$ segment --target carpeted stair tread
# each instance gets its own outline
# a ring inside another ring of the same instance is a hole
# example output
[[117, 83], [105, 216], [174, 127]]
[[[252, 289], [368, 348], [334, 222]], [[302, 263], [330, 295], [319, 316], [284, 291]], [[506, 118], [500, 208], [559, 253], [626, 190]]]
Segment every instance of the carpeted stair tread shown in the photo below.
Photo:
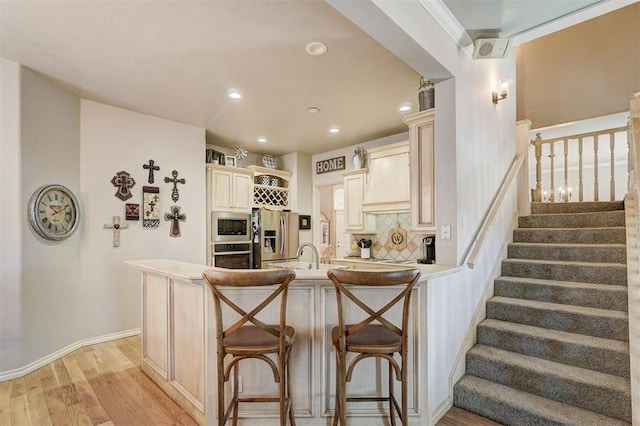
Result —
[[572, 333], [493, 319], [486, 319], [478, 325], [477, 343], [483, 345], [540, 358], [628, 378], [629, 374], [629, 346], [627, 342]]
[[464, 409], [508, 426], [558, 426], [562, 425], [571, 426], [628, 426], [628, 423], [586, 410], [525, 392], [469, 375], [465, 375], [455, 384], [454, 399], [454, 405]]
[[552, 260], [579, 262], [621, 263], [626, 262], [626, 244], [578, 244], [556, 243], [538, 243], [516, 242], [508, 245], [508, 257], [521, 259]]
[[561, 228], [572, 227], [570, 228], [614, 227], [625, 226], [625, 220], [624, 211], [610, 211], [606, 212], [596, 212], [561, 214], [540, 214], [518, 217], [518, 223], [520, 228]]
[[584, 202], [552, 203], [544, 202], [546, 203], [537, 202], [531, 203], [531, 214], [563, 213], [597, 212], [609, 211], [624, 210], [624, 201], [599, 201], [597, 202]]
[[629, 422], [631, 418], [630, 380], [622, 377], [546, 360], [521, 354], [476, 344], [467, 354], [466, 361], [468, 374], [551, 399]]
[[574, 262], [547, 260], [511, 259], [505, 259], [502, 263], [502, 276], [528, 277], [546, 279], [606, 284], [626, 285], [627, 281], [626, 264], [610, 263]]
[[628, 287], [619, 285], [598, 284], [519, 277], [501, 276], [494, 281], [494, 295], [499, 296], [522, 299], [536, 300], [546, 302], [624, 311], [628, 310]]
[[604, 244], [624, 244], [626, 241], [626, 230], [624, 226], [616, 227], [600, 227], [578, 228], [521, 228], [515, 229], [513, 234], [514, 242], [549, 243]]
[[495, 296], [487, 301], [487, 318], [503, 320], [540, 327], [592, 336], [628, 341], [628, 316], [626, 312], [545, 302], [523, 299], [518, 299], [499, 296]]

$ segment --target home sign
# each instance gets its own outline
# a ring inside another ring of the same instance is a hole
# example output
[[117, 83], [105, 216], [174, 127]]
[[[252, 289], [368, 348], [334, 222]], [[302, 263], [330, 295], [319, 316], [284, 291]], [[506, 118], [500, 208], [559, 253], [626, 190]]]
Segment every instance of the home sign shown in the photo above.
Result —
[[336, 171], [345, 169], [345, 156], [340, 156], [342, 157], [337, 157], [316, 162], [316, 174], [319, 174]]

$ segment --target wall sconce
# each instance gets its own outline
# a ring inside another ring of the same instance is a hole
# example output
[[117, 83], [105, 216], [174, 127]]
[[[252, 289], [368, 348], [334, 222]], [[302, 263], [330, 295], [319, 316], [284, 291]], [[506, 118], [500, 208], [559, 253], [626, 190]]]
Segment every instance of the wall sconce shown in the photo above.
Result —
[[495, 91], [492, 92], [492, 102], [497, 105], [498, 102], [507, 98], [508, 94], [508, 83], [504, 82], [500, 84], [500, 91], [499, 93]]

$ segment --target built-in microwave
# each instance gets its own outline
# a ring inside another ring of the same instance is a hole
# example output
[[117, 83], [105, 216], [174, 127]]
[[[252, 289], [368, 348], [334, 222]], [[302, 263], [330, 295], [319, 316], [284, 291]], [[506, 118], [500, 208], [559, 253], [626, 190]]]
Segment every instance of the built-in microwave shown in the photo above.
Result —
[[212, 212], [211, 215], [211, 238], [212, 242], [222, 242], [226, 241], [243, 242], [251, 242], [251, 215], [250, 213]]

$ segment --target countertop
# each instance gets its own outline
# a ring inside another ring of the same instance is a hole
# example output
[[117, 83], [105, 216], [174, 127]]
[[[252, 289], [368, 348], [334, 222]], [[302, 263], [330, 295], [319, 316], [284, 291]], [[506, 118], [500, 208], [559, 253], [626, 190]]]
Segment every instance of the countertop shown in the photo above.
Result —
[[[202, 271], [210, 269], [217, 269], [210, 266], [164, 259], [149, 259], [145, 260], [137, 260], [125, 261], [125, 264], [152, 273], [156, 273], [183, 280], [198, 281], [202, 281]], [[334, 261], [350, 264], [359, 265], [361, 270], [366, 270], [368, 265], [373, 270], [381, 265], [397, 267], [399, 269], [416, 268], [420, 270], [422, 275], [420, 281], [422, 282], [427, 279], [458, 272], [462, 267], [454, 265], [402, 264], [398, 265], [367, 261], [363, 259], [353, 258], [339, 258]], [[319, 269], [295, 269], [297, 280], [317, 280], [328, 279], [326, 273], [335, 265], [325, 264], [321, 264]]]
[[410, 263], [394, 264], [368, 260], [355, 257], [346, 257], [333, 259], [332, 262], [339, 262], [345, 264], [352, 264], [362, 266], [358, 269], [364, 270], [368, 265], [373, 269], [382, 267], [386, 269], [398, 268], [399, 269], [411, 269], [415, 268], [421, 271], [422, 278], [434, 278], [440, 276], [456, 273], [462, 269], [462, 267], [457, 265], [428, 264]]

